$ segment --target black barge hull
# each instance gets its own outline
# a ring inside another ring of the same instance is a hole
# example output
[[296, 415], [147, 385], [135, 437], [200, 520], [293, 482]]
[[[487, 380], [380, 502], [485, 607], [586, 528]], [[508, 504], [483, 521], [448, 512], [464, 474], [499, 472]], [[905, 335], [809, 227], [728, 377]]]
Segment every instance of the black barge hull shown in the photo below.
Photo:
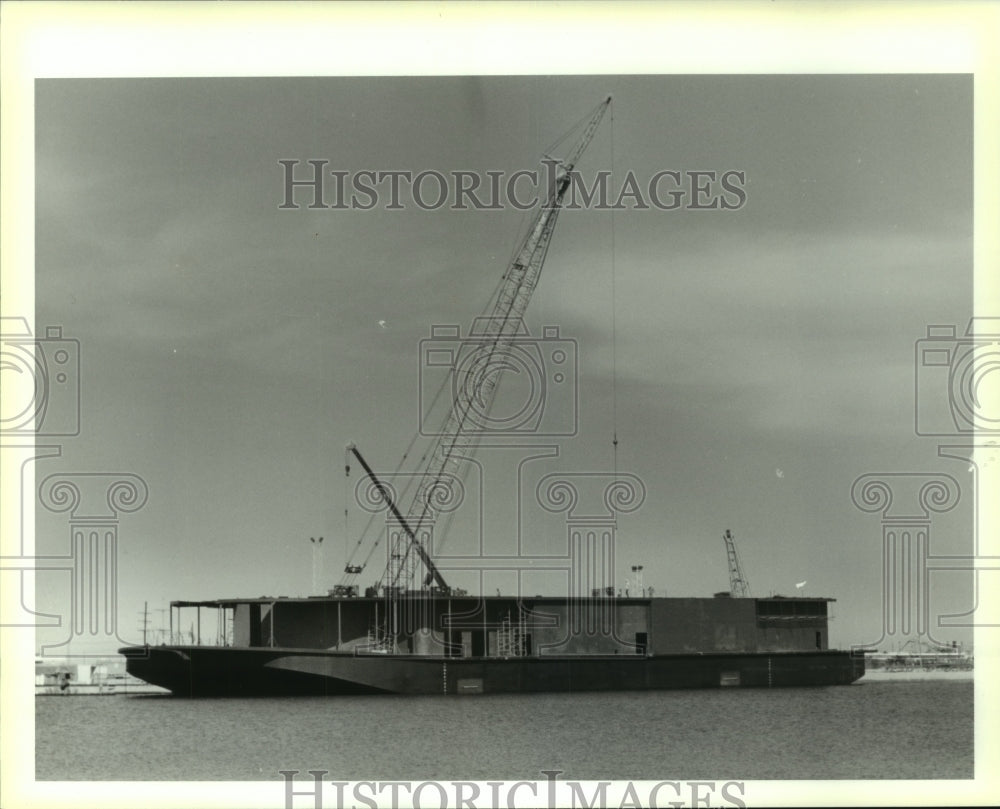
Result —
[[119, 650], [127, 659], [127, 672], [145, 681], [168, 689], [176, 696], [340, 695], [363, 694], [459, 694], [610, 691], [732, 687], [790, 687], [845, 685], [857, 681], [865, 672], [864, 657], [844, 651], [585, 656], [579, 655], [499, 658], [475, 658], [347, 653], [312, 649], [187, 646], [135, 646]]

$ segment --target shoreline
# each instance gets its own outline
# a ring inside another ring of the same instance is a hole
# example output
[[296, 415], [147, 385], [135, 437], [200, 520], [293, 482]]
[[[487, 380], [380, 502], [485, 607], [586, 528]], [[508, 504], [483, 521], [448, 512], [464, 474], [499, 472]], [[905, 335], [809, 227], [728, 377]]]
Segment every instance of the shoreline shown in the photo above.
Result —
[[856, 682], [895, 681], [938, 680], [965, 680], [970, 681], [974, 680], [975, 674], [974, 669], [951, 670], [941, 669], [936, 669], [923, 670], [919, 669], [909, 670], [897, 670], [873, 669], [868, 671]]

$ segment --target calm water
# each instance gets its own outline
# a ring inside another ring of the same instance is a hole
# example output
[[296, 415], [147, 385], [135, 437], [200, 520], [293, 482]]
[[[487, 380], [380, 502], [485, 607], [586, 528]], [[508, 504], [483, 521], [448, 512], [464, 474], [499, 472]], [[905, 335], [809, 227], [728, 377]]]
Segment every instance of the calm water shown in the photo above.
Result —
[[540, 779], [540, 769], [562, 769], [565, 779], [944, 779], [973, 777], [973, 685], [972, 681], [866, 682], [847, 687], [805, 689], [672, 691], [601, 694], [500, 695], [485, 697], [381, 697], [189, 700], [166, 697], [44, 697], [36, 699], [36, 777], [40, 780], [278, 780], [280, 769], [328, 769], [330, 779]]

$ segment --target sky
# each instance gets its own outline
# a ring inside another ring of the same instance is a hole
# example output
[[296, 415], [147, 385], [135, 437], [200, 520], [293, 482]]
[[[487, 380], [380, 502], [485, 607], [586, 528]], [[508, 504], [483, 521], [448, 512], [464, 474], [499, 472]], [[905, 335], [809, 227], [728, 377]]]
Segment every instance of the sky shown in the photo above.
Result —
[[[882, 522], [851, 503], [851, 484], [864, 473], [946, 472], [963, 489], [960, 505], [932, 520], [932, 553], [973, 553], [972, 477], [966, 464], [938, 457], [938, 440], [915, 434], [915, 345], [933, 323], [965, 327], [972, 313], [973, 85], [970, 75], [825, 75], [154, 79], [41, 79], [36, 82], [36, 327], [55, 325], [80, 342], [81, 434], [64, 440], [62, 457], [37, 462], [37, 480], [55, 472], [130, 472], [146, 481], [149, 502], [118, 525], [119, 635], [134, 641], [144, 601], [153, 616], [172, 599], [309, 594], [313, 581], [311, 536], [324, 536], [321, 579], [335, 584], [366, 516], [352, 501], [358, 470], [345, 483], [343, 446], [354, 441], [378, 472], [392, 472], [421, 421], [423, 346], [435, 324], [468, 327], [486, 303], [529, 219], [518, 210], [285, 210], [281, 160], [325, 160], [339, 170], [504, 171], [535, 168], [545, 149], [607, 94], [615, 100], [578, 169], [649, 178], [660, 170], [745, 172], [746, 204], [738, 210], [564, 210], [525, 323], [535, 338], [551, 325], [576, 357], [575, 394], [553, 393], [545, 414], [561, 425], [576, 412], [574, 436], [518, 440], [520, 449], [483, 450], [466, 486], [470, 503], [481, 503], [483, 547], [495, 554], [523, 551], [552, 555], [565, 543], [566, 515], [538, 508], [532, 497], [546, 474], [630, 474], [646, 488], [642, 506], [617, 518], [615, 581], [621, 587], [636, 564], [657, 595], [708, 595], [729, 587], [722, 531], [733, 530], [753, 593], [834, 597], [831, 645], [867, 644], [881, 637]], [[972, 578], [957, 572], [931, 576], [932, 614], [972, 609]], [[36, 553], [67, 553], [67, 516], [38, 509]], [[437, 543], [447, 552], [468, 553], [479, 539], [478, 512], [462, 511]], [[69, 579], [56, 572], [38, 575], [38, 609], [65, 612]], [[517, 586], [509, 576], [455, 574], [454, 583], [489, 593]], [[947, 394], [929, 389], [921, 416], [940, 423]], [[499, 407], [516, 400], [523, 378], [501, 383]], [[948, 627], [936, 636], [968, 643], [971, 631]], [[529, 586], [558, 590], [559, 582], [538, 574]], [[39, 642], [64, 637], [66, 628], [38, 632]]]

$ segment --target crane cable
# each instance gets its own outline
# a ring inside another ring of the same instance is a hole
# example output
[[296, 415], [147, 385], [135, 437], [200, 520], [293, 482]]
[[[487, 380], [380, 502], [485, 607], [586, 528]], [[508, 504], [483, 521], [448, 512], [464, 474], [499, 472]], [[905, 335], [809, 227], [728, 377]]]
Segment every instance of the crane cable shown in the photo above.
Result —
[[547, 157], [572, 134], [579, 130], [585, 123], [594, 117], [597, 111], [605, 102], [603, 101], [596, 105], [573, 124], [560, 136], [545, 149], [543, 151], [543, 156]]
[[[616, 283], [615, 206], [611, 205], [611, 312], [612, 340], [612, 390], [613, 468], [615, 481], [617, 482], [618, 469], [617, 402], [617, 356], [616, 333]], [[614, 187], [615, 154], [614, 149], [614, 102], [612, 97], [609, 111], [610, 117], [611, 186]]]
[[[343, 487], [344, 523], [344, 555], [346, 559], [345, 565], [351, 565], [354, 551], [349, 550], [349, 537], [351, 537], [349, 516], [350, 490], [350, 461], [348, 452], [345, 448], [344, 460], [345, 464], [345, 475]], [[342, 580], [341, 584], [347, 583]]]

